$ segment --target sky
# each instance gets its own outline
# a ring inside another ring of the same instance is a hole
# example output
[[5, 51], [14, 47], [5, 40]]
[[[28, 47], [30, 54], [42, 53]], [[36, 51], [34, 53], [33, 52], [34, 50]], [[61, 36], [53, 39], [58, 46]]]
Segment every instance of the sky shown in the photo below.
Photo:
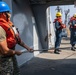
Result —
[[[63, 5], [59, 7], [62, 9], [62, 19], [64, 24], [65, 16], [64, 11], [70, 9], [70, 11], [68, 15], [70, 15], [70, 17], [73, 16], [74, 13], [76, 13], [76, 7], [73, 6], [75, 5]], [[54, 21], [57, 10], [56, 9], [57, 6], [50, 6], [52, 17], [53, 22]]]

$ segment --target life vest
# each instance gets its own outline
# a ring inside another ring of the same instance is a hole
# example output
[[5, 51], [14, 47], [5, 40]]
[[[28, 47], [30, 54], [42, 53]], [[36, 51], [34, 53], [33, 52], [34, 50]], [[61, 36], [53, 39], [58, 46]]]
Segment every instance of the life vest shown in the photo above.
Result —
[[76, 28], [76, 26], [72, 24], [72, 23], [74, 20], [76, 25], [76, 18], [72, 17], [71, 16], [70, 21], [71, 23], [70, 28]]
[[72, 17], [71, 16], [70, 21], [76, 20], [74, 17]]
[[61, 29], [66, 28], [66, 25], [62, 23], [62, 19], [60, 18], [56, 18], [53, 23], [57, 22], [58, 20], [59, 24], [60, 27], [56, 29]]
[[0, 26], [5, 30], [6, 34], [6, 39], [8, 48], [10, 48], [10, 49], [14, 47], [15, 47], [16, 43], [17, 43], [16, 39], [15, 34], [12, 28], [13, 25], [11, 21], [7, 22], [6, 20], [2, 19], [0, 19]]

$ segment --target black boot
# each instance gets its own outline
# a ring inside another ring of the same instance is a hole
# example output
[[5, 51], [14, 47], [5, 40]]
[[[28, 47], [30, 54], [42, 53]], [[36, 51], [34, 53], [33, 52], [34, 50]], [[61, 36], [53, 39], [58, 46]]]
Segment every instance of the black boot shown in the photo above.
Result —
[[60, 54], [57, 48], [56, 50], [55, 48], [54, 53], [56, 54]]
[[60, 49], [56, 49], [60, 52], [62, 51]]
[[75, 51], [75, 47], [71, 47], [71, 50], [74, 51]]

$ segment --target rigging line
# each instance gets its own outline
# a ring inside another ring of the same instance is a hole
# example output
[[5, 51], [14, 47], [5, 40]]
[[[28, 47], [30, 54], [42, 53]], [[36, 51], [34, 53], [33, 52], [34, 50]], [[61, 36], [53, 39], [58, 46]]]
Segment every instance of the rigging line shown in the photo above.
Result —
[[[51, 48], [49, 49], [38, 49], [36, 50], [36, 49], [32, 51], [42, 51], [54, 50], [56, 48]], [[20, 51], [23, 53], [29, 53], [29, 51], [25, 49]], [[66, 49], [66, 48], [58, 48], [61, 49]], [[70, 48], [67, 48], [67, 50], [68, 49]]]
[[[55, 49], [53, 48], [49, 49], [42, 49], [36, 50], [36, 49], [32, 51], [45, 51]], [[25, 50], [21, 50], [22, 53], [29, 53], [29, 50], [28, 52], [25, 48]]]

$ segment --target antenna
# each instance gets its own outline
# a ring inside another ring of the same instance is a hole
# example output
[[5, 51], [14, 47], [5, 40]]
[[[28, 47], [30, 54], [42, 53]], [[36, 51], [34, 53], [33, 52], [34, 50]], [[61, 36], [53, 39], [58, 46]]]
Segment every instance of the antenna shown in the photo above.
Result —
[[76, 8], [76, 1], [74, 1], [74, 8]]
[[67, 20], [68, 14], [70, 11], [70, 9], [66, 10], [64, 10], [65, 14], [65, 23], [67, 26]]
[[62, 10], [59, 6], [59, 4], [56, 9], [58, 11], [56, 12], [61, 12], [62, 14]]

